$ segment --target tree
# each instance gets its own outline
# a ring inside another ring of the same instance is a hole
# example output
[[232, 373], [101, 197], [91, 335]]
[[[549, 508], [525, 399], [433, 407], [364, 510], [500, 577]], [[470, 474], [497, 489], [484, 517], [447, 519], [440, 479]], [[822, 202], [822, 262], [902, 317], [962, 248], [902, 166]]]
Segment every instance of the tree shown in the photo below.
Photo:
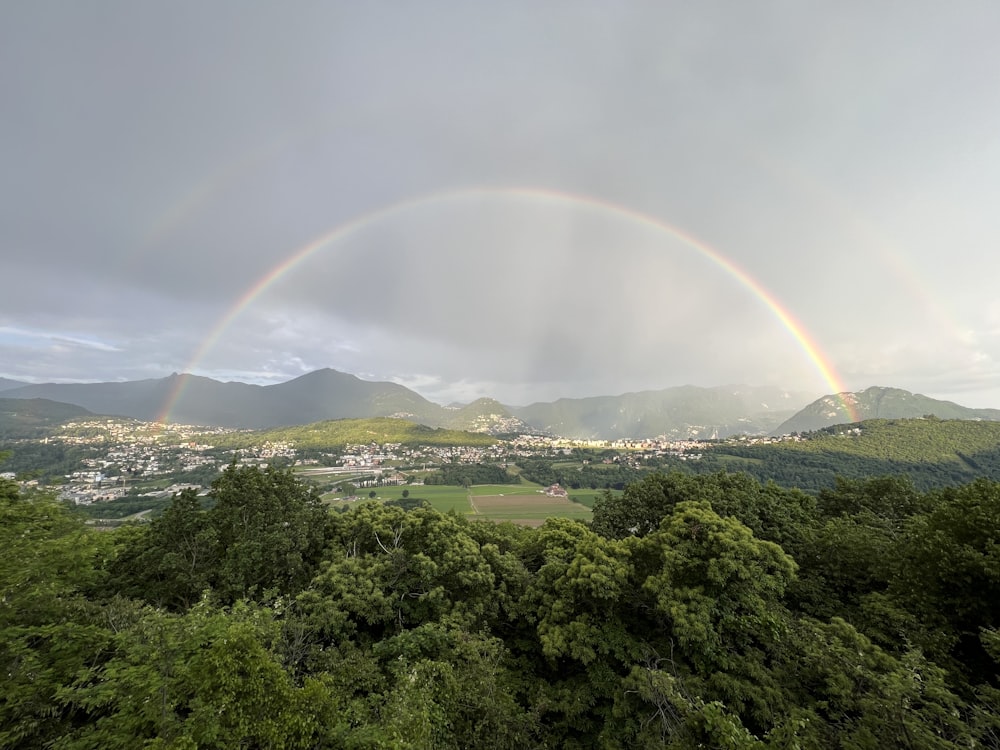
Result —
[[100, 563], [111, 555], [112, 536], [89, 529], [62, 505], [41, 495], [27, 500], [19, 497], [16, 485], [0, 479], [0, 671], [0, 747], [46, 747], [71, 728], [78, 718], [65, 699], [66, 689], [106, 658], [111, 634], [105, 626], [117, 619], [110, 606], [103, 611], [86, 597], [101, 581]]
[[778, 668], [782, 683], [796, 707], [772, 734], [789, 736], [784, 747], [892, 747], [946, 750], [979, 746], [963, 717], [964, 704], [947, 686], [944, 670], [926, 660], [917, 650], [907, 650], [898, 658], [885, 653], [843, 620], [835, 617], [828, 624], [805, 618], [797, 622], [788, 634], [788, 648], [778, 654]]
[[330, 554], [328, 563], [298, 600], [308, 622], [321, 641], [333, 644], [344, 638], [368, 643], [424, 623], [441, 621], [474, 632], [495, 616], [505, 597], [495, 589], [497, 582], [488, 557], [464, 527], [468, 523], [424, 507], [409, 511], [379, 503], [366, 502], [348, 512], [331, 516]]
[[913, 635], [929, 654], [944, 663], [953, 658], [964, 678], [973, 684], [997, 680], [995, 663], [983, 646], [980, 632], [1000, 627], [1000, 508], [1000, 483], [982, 479], [960, 487], [945, 489], [935, 495], [935, 509], [927, 515], [915, 518], [909, 527], [907, 537], [898, 547], [899, 562], [897, 575], [890, 586], [890, 593], [907, 610], [913, 613], [925, 626], [922, 633]]
[[755, 538], [750, 530], [735, 519], [719, 517], [707, 502], [682, 502], [657, 530], [637, 543], [633, 556], [640, 571], [648, 571], [641, 589], [649, 596], [654, 617], [676, 645], [677, 660], [685, 671], [690, 670], [688, 690], [708, 701], [720, 701], [731, 711], [740, 716], [750, 729], [767, 727], [774, 711], [782, 704], [781, 691], [776, 679], [767, 668], [768, 656], [779, 648], [789, 615], [781, 600], [797, 566], [778, 545]]
[[815, 504], [812, 498], [797, 490], [786, 490], [774, 484], [762, 485], [749, 475], [723, 472], [707, 475], [697, 475], [674, 472], [667, 474], [657, 472], [627, 486], [619, 497], [607, 491], [595, 501], [593, 512], [593, 529], [599, 533], [610, 538], [641, 537], [656, 531], [664, 518], [670, 515], [678, 504], [687, 501], [709, 502], [713, 510], [721, 516], [736, 518], [759, 538], [784, 544], [797, 540], [801, 535], [804, 526], [809, 523]]
[[217, 501], [207, 515], [223, 552], [215, 587], [224, 600], [231, 602], [239, 598], [262, 595], [269, 590], [292, 595], [305, 587], [312, 577], [319, 562], [324, 543], [328, 514], [320, 502], [318, 492], [300, 482], [289, 469], [242, 467], [230, 465], [212, 485], [211, 495]]
[[269, 611], [245, 603], [222, 611], [203, 601], [181, 616], [149, 610], [135, 626], [116, 635], [114, 656], [70, 693], [73, 705], [91, 714], [91, 720], [69, 733], [62, 747], [130, 748], [140, 746], [227, 748], [234, 747], [310, 748], [322, 744], [323, 714], [329, 710], [331, 702], [326, 690], [315, 680], [307, 679], [298, 687], [282, 667], [273, 647], [279, 628]]
[[145, 528], [126, 538], [124, 549], [110, 567], [110, 591], [137, 598], [176, 611], [187, 609], [199, 600], [203, 592], [214, 585], [224, 549], [220, 547], [218, 535], [194, 490], [187, 489], [175, 496], [162, 515]]

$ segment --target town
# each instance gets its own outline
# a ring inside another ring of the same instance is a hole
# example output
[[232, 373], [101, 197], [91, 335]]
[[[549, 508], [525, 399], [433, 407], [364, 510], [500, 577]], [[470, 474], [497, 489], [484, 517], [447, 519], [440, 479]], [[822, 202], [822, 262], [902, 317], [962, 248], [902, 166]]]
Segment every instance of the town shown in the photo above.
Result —
[[[41, 456], [30, 468], [0, 473], [3, 478], [16, 480], [24, 489], [54, 492], [60, 499], [82, 506], [132, 500], [162, 501], [187, 488], [206, 494], [213, 479], [229, 464], [288, 467], [326, 492], [336, 493], [346, 483], [361, 487], [409, 484], [421, 485], [424, 475], [446, 464], [482, 464], [507, 465], [526, 460], [578, 456], [583, 466], [590, 463], [615, 464], [636, 469], [664, 458], [695, 462], [720, 441], [672, 440], [663, 437], [628, 440], [579, 440], [537, 435], [522, 435], [479, 446], [410, 445], [375, 442], [303, 449], [291, 441], [255, 440], [256, 434], [245, 430], [156, 423], [124, 418], [103, 418], [67, 422], [54, 434], [36, 441], [20, 440], [13, 452], [31, 455], [34, 444], [56, 449], [72, 463], [57, 475]], [[725, 441], [752, 445], [799, 439], [796, 435], [777, 438], [742, 436]]]

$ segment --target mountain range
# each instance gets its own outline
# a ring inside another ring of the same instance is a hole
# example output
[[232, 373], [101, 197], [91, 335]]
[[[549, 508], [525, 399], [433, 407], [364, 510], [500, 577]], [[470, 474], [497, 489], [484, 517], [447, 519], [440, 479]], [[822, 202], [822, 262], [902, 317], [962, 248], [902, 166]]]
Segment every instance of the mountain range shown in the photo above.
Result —
[[45, 399], [72, 404], [98, 414], [124, 416], [149, 421], [165, 418], [175, 423], [255, 429], [305, 424], [331, 419], [385, 417], [402, 418], [432, 427], [492, 433], [541, 433], [580, 439], [611, 439], [665, 436], [672, 438], [720, 438], [735, 434], [780, 434], [813, 430], [834, 424], [875, 417], [898, 418], [932, 415], [945, 419], [1000, 420], [1000, 409], [972, 409], [894, 388], [872, 387], [860, 392], [828, 395], [811, 402], [808, 395], [775, 388], [739, 385], [711, 387], [685, 386], [607, 396], [562, 399], [512, 407], [485, 397], [463, 406], [441, 406], [396, 383], [367, 381], [332, 369], [321, 369], [283, 383], [265, 386], [221, 381], [199, 376], [174, 374], [165, 378], [123, 382], [26, 384], [0, 378], [0, 391], [5, 399]]

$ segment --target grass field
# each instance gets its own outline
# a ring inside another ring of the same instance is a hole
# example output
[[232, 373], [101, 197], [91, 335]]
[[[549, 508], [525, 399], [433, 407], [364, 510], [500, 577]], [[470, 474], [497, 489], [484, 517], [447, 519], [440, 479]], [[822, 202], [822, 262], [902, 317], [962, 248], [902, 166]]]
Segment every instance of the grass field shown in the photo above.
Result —
[[[518, 485], [482, 485], [469, 488], [442, 485], [386, 487], [377, 489], [378, 498], [383, 501], [401, 499], [404, 490], [409, 490], [409, 497], [425, 499], [432, 507], [442, 512], [454, 512], [483, 520], [508, 521], [524, 525], [539, 526], [549, 517], [561, 517], [587, 520], [591, 517], [590, 506], [599, 491], [583, 490], [570, 494], [579, 497], [580, 502], [544, 496], [537, 484], [525, 483]], [[343, 500], [332, 500], [333, 505], [341, 504]], [[361, 498], [365, 498], [367, 493], [359, 491]]]

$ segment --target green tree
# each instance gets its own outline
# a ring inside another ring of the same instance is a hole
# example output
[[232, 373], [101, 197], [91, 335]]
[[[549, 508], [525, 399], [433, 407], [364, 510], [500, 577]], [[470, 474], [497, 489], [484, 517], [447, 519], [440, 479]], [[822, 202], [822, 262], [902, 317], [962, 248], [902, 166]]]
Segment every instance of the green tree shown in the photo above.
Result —
[[83, 718], [62, 698], [62, 691], [103, 660], [110, 638], [107, 623], [117, 621], [116, 609], [110, 607], [103, 611], [85, 596], [100, 583], [102, 563], [111, 553], [112, 538], [88, 528], [58, 503], [39, 495], [30, 500], [20, 498], [16, 486], [0, 479], [0, 615], [0, 747], [47, 747]]
[[888, 747], [948, 750], [977, 746], [975, 737], [963, 717], [964, 704], [947, 686], [944, 670], [928, 661], [916, 650], [907, 650], [898, 659], [884, 652], [839, 617], [825, 624], [806, 618], [799, 621], [789, 633], [788, 648], [778, 654], [783, 685], [793, 698], [796, 708], [772, 732], [777, 747]]
[[496, 577], [479, 544], [466, 532], [466, 522], [423, 507], [408, 511], [379, 503], [366, 502], [348, 512], [331, 516], [330, 553], [328, 563], [298, 600], [320, 642], [335, 643], [344, 638], [369, 643], [424, 623], [441, 622], [475, 631], [494, 618], [504, 598], [495, 591]]
[[243, 603], [229, 610], [217, 610], [204, 601], [181, 615], [149, 610], [133, 627], [116, 635], [117, 654], [72, 692], [72, 703], [93, 717], [61, 742], [68, 748], [132, 748], [137, 746], [222, 748], [243, 747], [314, 748], [322, 739], [323, 713], [331, 703], [326, 691], [316, 680], [308, 679], [297, 687], [282, 666], [273, 646], [278, 637], [278, 626], [269, 612]]
[[316, 570], [323, 548], [328, 516], [315, 489], [300, 483], [290, 470], [230, 465], [212, 485], [211, 495], [216, 502], [207, 515], [223, 554], [215, 585], [216, 590], [228, 603], [249, 596], [259, 596], [270, 590], [291, 595], [305, 587]]
[[921, 632], [910, 634], [931, 656], [943, 663], [951, 662], [969, 685], [996, 680], [996, 664], [983, 645], [981, 632], [1000, 628], [1000, 483], [982, 479], [969, 484], [940, 491], [935, 496], [935, 509], [929, 514], [914, 519], [903, 542], [898, 547], [898, 574], [892, 582], [890, 593], [903, 608], [916, 615], [923, 625]]
[[720, 701], [752, 730], [769, 728], [775, 714], [784, 708], [780, 685], [767, 667], [769, 656], [781, 646], [789, 615], [781, 600], [797, 566], [776, 544], [755, 538], [750, 530], [734, 519], [719, 517], [706, 502], [683, 502], [663, 522], [659, 530], [639, 541], [633, 556], [638, 567], [649, 571], [641, 588], [650, 598], [655, 621], [676, 645], [677, 664], [688, 674], [687, 689], [707, 702]]
[[794, 544], [813, 515], [815, 503], [813, 499], [799, 491], [783, 489], [774, 484], [762, 485], [747, 474], [720, 472], [708, 475], [696, 475], [677, 472], [666, 474], [657, 472], [627, 486], [621, 496], [606, 492], [595, 501], [593, 512], [593, 529], [601, 534], [613, 538], [647, 535], [657, 530], [662, 520], [671, 514], [678, 504], [687, 501], [709, 502], [715, 512], [722, 516], [736, 518], [759, 538], [783, 544]]
[[194, 490], [184, 490], [173, 499], [162, 515], [126, 539], [123, 551], [111, 565], [109, 586], [112, 591], [175, 610], [187, 609], [200, 599], [203, 593], [214, 584], [224, 550], [220, 546], [217, 530], [210, 524], [208, 514], [202, 510], [200, 500]]

